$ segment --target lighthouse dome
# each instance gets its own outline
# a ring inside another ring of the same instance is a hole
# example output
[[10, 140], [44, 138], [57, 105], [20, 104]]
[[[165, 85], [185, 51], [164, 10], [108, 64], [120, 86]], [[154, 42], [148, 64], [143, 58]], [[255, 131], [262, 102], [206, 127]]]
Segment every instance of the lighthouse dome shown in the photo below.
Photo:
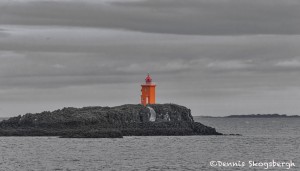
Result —
[[152, 81], [152, 79], [149, 73], [148, 73], [147, 77], [145, 79], [146, 83], [151, 83]]

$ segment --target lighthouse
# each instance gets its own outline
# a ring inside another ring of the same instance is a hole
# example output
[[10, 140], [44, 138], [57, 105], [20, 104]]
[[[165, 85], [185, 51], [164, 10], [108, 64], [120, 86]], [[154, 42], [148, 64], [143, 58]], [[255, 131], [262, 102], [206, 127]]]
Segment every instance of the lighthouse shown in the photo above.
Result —
[[141, 87], [141, 105], [142, 103], [145, 107], [148, 104], [155, 104], [155, 87], [156, 87], [155, 83], [152, 82], [152, 79], [149, 73], [148, 73], [147, 77], [145, 79], [145, 83], [141, 85], [142, 89]]

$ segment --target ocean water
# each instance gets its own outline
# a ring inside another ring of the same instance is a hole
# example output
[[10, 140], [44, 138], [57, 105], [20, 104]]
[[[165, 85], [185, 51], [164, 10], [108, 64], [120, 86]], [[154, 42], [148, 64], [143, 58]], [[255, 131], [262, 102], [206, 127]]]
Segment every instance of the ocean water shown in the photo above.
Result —
[[[36, 171], [69, 170], [113, 170], [136, 171], [141, 170], [154, 171], [175, 170], [182, 171], [186, 170], [197, 171], [207, 170], [209, 171], [226, 170], [231, 171], [236, 170], [287, 170], [288, 166], [277, 167], [272, 167], [268, 163], [268, 169], [266, 163], [273, 162], [291, 162], [295, 164], [289, 170], [300, 171], [300, 118], [245, 118], [241, 119], [235, 118], [203, 118], [195, 117], [195, 120], [207, 125], [214, 127], [220, 132], [225, 133], [237, 133], [244, 136], [179, 136], [125, 137], [122, 139], [62, 139], [55, 137], [0, 137], [0, 170], [5, 171], [32, 170]], [[253, 160], [257, 166], [249, 166]]]

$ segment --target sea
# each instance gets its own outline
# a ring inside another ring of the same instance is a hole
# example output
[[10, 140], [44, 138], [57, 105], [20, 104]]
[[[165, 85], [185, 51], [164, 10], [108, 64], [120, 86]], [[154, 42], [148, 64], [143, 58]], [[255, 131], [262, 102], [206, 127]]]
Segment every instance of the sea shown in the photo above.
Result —
[[216, 128], [219, 132], [227, 134], [242, 134], [239, 136], [135, 136], [113, 139], [70, 139], [54, 137], [0, 137], [0, 171], [7, 171], [99, 171], [137, 171], [141, 170], [150, 171], [171, 171], [175, 170], [180, 171], [226, 171], [245, 170], [249, 171], [272, 170], [285, 170], [300, 171], [300, 118], [210, 118], [194, 117], [195, 120], [209, 126]]

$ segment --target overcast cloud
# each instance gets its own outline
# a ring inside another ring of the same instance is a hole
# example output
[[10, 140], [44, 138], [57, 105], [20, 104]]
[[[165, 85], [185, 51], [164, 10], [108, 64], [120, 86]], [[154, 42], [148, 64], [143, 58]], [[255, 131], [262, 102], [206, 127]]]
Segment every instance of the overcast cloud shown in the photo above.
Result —
[[94, 105], [111, 106], [129, 103], [139, 103], [140, 85], [149, 71], [157, 85], [157, 102], [162, 103], [178, 103], [191, 108], [194, 115], [217, 115], [263, 113], [276, 113], [299, 114], [300, 87], [300, 0], [294, 0], [146, 0], [91, 0], [85, 1], [57, 0], [2, 0], [0, 6], [0, 116], [12, 116], [29, 112], [37, 112], [71, 106], [77, 107]]

